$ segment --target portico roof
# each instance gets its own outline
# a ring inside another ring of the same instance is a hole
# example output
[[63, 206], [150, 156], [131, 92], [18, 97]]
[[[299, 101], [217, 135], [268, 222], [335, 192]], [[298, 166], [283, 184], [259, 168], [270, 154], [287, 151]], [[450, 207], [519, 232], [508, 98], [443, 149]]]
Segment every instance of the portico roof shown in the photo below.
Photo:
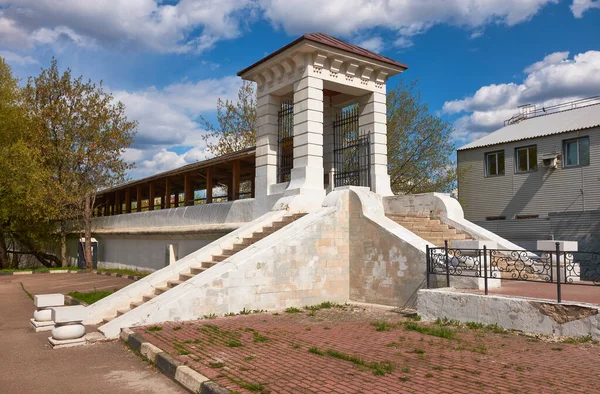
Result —
[[392, 59], [350, 43], [341, 40], [332, 36], [322, 33], [310, 33], [302, 36], [295, 40], [244, 69], [238, 72], [237, 75], [241, 76], [249, 71], [297, 44], [303, 41], [309, 41], [331, 47], [336, 49], [345, 51], [352, 54], [357, 55], [386, 64], [390, 66], [404, 70], [408, 69], [408, 66]]

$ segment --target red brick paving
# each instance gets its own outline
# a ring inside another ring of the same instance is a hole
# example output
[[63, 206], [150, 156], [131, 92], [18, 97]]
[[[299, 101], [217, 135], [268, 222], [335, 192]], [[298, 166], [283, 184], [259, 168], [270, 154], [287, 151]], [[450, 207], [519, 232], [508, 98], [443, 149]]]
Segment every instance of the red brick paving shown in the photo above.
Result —
[[[263, 384], [263, 392], [280, 393], [591, 393], [598, 392], [597, 380], [600, 375], [599, 346], [595, 344], [568, 344], [543, 341], [514, 334], [502, 334], [459, 328], [455, 339], [445, 339], [406, 330], [400, 323], [389, 331], [378, 332], [371, 322], [376, 321], [399, 323], [406, 320], [394, 313], [348, 306], [344, 309], [319, 310], [311, 317], [306, 310], [299, 314], [280, 314], [264, 313], [193, 322], [164, 324], [162, 330], [150, 332], [143, 327], [135, 328], [136, 332], [206, 376], [233, 391], [246, 393], [259, 392], [261, 387], [239, 387], [245, 383]], [[367, 363], [390, 361], [394, 368], [392, 373], [376, 377], [372, 369], [327, 355], [309, 353], [311, 346], [323, 351], [330, 349], [352, 356], [358, 356]], [[255, 334], [269, 338], [264, 342], [254, 342]], [[177, 350], [183, 350], [191, 353], [181, 356]], [[232, 347], [239, 340], [241, 347]]]

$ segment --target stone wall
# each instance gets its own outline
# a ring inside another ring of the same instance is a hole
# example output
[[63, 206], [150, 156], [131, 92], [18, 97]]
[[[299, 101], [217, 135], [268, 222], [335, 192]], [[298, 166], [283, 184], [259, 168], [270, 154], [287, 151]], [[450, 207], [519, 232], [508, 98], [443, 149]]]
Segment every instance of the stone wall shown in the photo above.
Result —
[[504, 296], [472, 294], [456, 292], [448, 289], [437, 289], [435, 290], [420, 290], [418, 294], [418, 312], [423, 318], [431, 320], [447, 318], [464, 322], [476, 322], [486, 324], [497, 324], [502, 328], [530, 333], [545, 334], [559, 336], [580, 337], [589, 335], [596, 340], [600, 340], [600, 317], [598, 305], [564, 302], [560, 304], [548, 301]]

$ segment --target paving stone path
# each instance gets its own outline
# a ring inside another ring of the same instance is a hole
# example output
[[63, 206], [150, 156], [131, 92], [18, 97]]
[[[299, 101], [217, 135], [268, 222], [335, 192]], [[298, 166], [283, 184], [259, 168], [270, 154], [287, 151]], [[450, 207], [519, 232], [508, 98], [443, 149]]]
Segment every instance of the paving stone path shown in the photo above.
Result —
[[[600, 374], [600, 345], [591, 342], [571, 344], [538, 339], [512, 333], [496, 333], [489, 329], [433, 325], [410, 321], [393, 312], [347, 306], [343, 309], [333, 308], [311, 312], [303, 309], [301, 313], [261, 313], [183, 323], [169, 323], [149, 328], [140, 327], [133, 330], [206, 376], [234, 392], [291, 393], [581, 393], [597, 393]], [[406, 324], [411, 328], [430, 327], [455, 338], [448, 339], [407, 329]]]

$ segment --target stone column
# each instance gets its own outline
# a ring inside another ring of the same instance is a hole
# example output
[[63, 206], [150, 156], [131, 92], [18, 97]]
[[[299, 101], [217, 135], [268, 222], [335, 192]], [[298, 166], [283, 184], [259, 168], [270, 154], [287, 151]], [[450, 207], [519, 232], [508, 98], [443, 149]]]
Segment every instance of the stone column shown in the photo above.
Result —
[[305, 76], [294, 84], [294, 157], [290, 183], [285, 192], [284, 196], [305, 195], [320, 204], [325, 195], [324, 185], [323, 148], [323, 81], [317, 77]]
[[261, 97], [260, 92], [257, 101], [257, 125], [256, 148], [255, 171], [255, 192], [256, 216], [261, 215], [271, 210], [272, 206], [269, 201], [269, 186], [277, 183], [278, 141], [278, 113], [281, 102], [280, 98], [270, 94], [263, 94]]
[[334, 155], [334, 141], [333, 122], [334, 122], [337, 109], [332, 107], [325, 102], [324, 105], [323, 130], [323, 140], [324, 162], [324, 174], [329, 180], [329, 185], [327, 189], [327, 193], [331, 192], [334, 187], [333, 171], [335, 170]]
[[371, 190], [381, 196], [389, 196], [393, 195], [390, 184], [390, 179], [387, 167], [387, 129], [386, 98], [385, 92], [374, 92], [368, 94], [361, 99], [359, 103], [360, 118], [359, 119], [359, 127], [361, 132], [369, 132], [371, 140], [371, 153], [370, 151], [371, 165], [370, 171], [371, 179]]

